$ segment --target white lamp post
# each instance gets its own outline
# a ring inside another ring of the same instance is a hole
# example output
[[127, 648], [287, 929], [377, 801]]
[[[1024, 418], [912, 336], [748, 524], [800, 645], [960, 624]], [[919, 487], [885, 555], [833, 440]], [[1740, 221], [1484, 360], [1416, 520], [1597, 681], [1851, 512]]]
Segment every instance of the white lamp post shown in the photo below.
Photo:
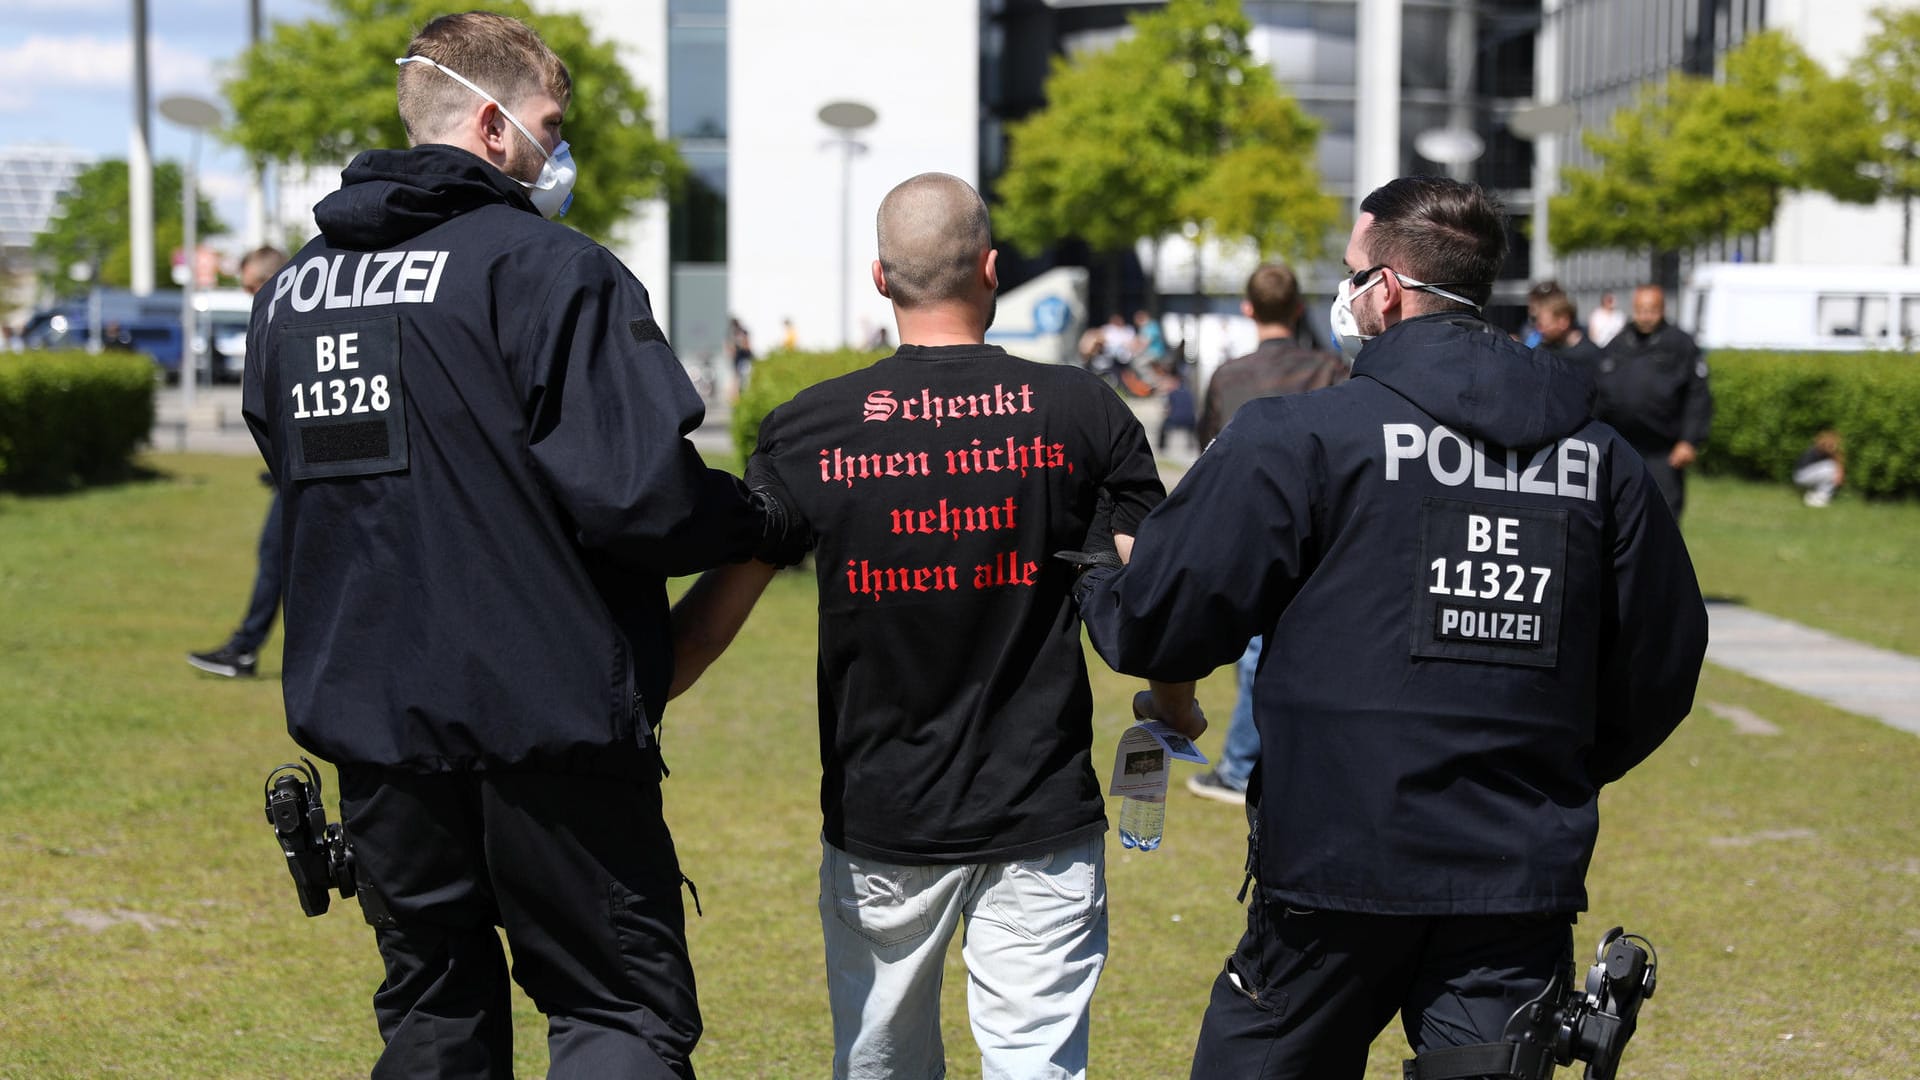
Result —
[[844, 346], [851, 346], [850, 301], [851, 290], [850, 241], [850, 204], [851, 164], [855, 155], [866, 151], [867, 146], [854, 138], [854, 133], [872, 125], [877, 119], [876, 110], [864, 104], [850, 101], [828, 103], [819, 110], [818, 116], [822, 123], [835, 130], [835, 135], [828, 145], [838, 146], [842, 152], [840, 243], [840, 319], [841, 341]]
[[190, 130], [192, 137], [191, 148], [184, 171], [182, 190], [184, 279], [182, 283], [182, 346], [181, 367], [182, 407], [191, 422], [197, 378], [197, 336], [195, 304], [197, 265], [197, 160], [202, 132], [218, 125], [223, 118], [218, 106], [206, 99], [184, 94], [176, 94], [160, 99], [158, 109], [167, 120]]

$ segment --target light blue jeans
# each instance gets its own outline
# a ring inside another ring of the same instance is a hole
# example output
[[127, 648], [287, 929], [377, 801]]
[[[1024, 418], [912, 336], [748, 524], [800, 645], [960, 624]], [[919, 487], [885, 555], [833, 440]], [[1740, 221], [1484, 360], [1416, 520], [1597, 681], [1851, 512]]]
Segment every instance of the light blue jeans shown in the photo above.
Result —
[[843, 1080], [943, 1077], [946, 1070], [939, 1015], [944, 960], [952, 937], [964, 917], [963, 954], [969, 977], [968, 1010], [985, 1080], [1067, 1080], [1086, 1076], [1090, 1003], [1105, 960], [1108, 942], [1103, 836], [1096, 836], [1049, 854], [1012, 862], [962, 865], [898, 865], [853, 856], [823, 841], [820, 902], [835, 1045], [834, 1076]]
[[1263, 638], [1257, 635], [1252, 638], [1237, 665], [1238, 677], [1238, 694], [1219, 760], [1215, 767], [1217, 775], [1230, 786], [1242, 791], [1246, 790], [1251, 772], [1259, 756], [1261, 743], [1254, 712], [1254, 687], [1263, 646]]

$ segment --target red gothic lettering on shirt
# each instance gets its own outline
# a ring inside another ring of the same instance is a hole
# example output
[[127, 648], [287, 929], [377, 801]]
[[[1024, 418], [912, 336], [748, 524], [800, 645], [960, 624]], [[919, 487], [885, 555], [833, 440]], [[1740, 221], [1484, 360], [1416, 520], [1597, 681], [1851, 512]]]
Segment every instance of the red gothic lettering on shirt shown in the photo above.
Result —
[[926, 476], [932, 475], [927, 452], [848, 453], [837, 447], [820, 449], [818, 461], [821, 483], [843, 482], [850, 489], [855, 479]]
[[969, 448], [944, 451], [947, 475], [960, 475], [1005, 472], [1016, 472], [1024, 478], [1030, 470], [1064, 467], [1071, 474], [1074, 465], [1066, 459], [1064, 443], [1046, 443], [1043, 436], [1035, 436], [1030, 444], [1009, 436], [1003, 446], [986, 447], [979, 438], [971, 440]]
[[903, 592], [921, 593], [958, 591], [957, 567], [949, 565], [914, 567], [874, 566], [867, 560], [849, 560], [846, 564], [846, 578], [850, 594], [868, 596], [877, 603], [884, 594]]
[[908, 421], [932, 421], [937, 429], [949, 420], [1028, 414], [1035, 412], [1031, 385], [1022, 384], [1015, 392], [996, 382], [991, 390], [973, 394], [951, 395], [934, 395], [930, 389], [923, 389], [916, 395], [909, 391], [905, 397], [896, 399], [894, 390], [887, 389], [872, 391], [862, 404], [862, 422], [885, 422], [896, 417]]
[[943, 497], [935, 507], [924, 509], [903, 508], [891, 510], [891, 532], [896, 535], [945, 535], [957, 541], [963, 532], [1008, 530], [1017, 528], [1015, 499], [1010, 496], [1002, 503], [980, 506], [955, 506]]
[[980, 564], [975, 567], [973, 586], [977, 590], [1011, 586], [1032, 587], [1037, 584], [1039, 568], [1038, 562], [1021, 560], [1017, 551], [997, 553], [989, 564]]

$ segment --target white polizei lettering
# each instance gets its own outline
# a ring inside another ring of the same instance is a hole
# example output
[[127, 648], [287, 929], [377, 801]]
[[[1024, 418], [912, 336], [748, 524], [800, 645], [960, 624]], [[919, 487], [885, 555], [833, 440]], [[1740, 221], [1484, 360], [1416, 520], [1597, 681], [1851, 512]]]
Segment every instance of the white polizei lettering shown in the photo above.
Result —
[[363, 306], [374, 306], [391, 304], [395, 302], [393, 291], [382, 291], [382, 287], [389, 275], [404, 256], [404, 252], [380, 252], [373, 255], [377, 268], [363, 301]]
[[1508, 477], [1504, 474], [1490, 474], [1486, 472], [1489, 456], [1482, 441], [1476, 438], [1473, 442], [1473, 486], [1480, 489], [1509, 490]]
[[[297, 274], [291, 299], [294, 309], [301, 312], [310, 312], [319, 305], [325, 285], [327, 262], [324, 256], [315, 256], [301, 265]], [[307, 284], [310, 276], [313, 283], [312, 291], [308, 293]]]
[[[1467, 441], [1445, 426], [1437, 426], [1428, 437], [1426, 456], [1431, 473], [1438, 481], [1447, 486], [1459, 486], [1466, 481], [1473, 468], [1473, 451]], [[1456, 468], [1446, 469], [1442, 467], [1440, 451], [1445, 440], [1450, 440], [1458, 449]]]
[[1385, 465], [1386, 480], [1395, 481], [1399, 479], [1399, 461], [1419, 458], [1424, 454], [1427, 441], [1426, 431], [1414, 423], [1382, 424], [1386, 458]]
[[428, 303], [434, 302], [447, 258], [448, 252], [442, 251], [437, 253], [434, 260], [432, 272], [425, 288], [424, 301]]
[[275, 285], [273, 294], [269, 304], [268, 321], [271, 322], [274, 316], [278, 301], [289, 293], [293, 286], [296, 270], [294, 266], [289, 266], [275, 276]]
[[349, 307], [353, 306], [351, 295], [341, 295], [336, 290], [341, 268], [344, 262], [344, 256], [338, 254], [332, 258], [326, 283], [324, 308], [331, 309]]
[[362, 306], [364, 294], [366, 271], [370, 261], [368, 254], [362, 254], [357, 261], [353, 283], [353, 290], [351, 306], [356, 307]]
[[1539, 480], [1537, 476], [1557, 448], [1557, 444], [1548, 444], [1538, 449], [1533, 455], [1524, 471], [1519, 477], [1517, 490], [1524, 493], [1552, 495], [1558, 493], [1557, 489], [1552, 483]]
[[1599, 447], [1595, 443], [1585, 442], [1588, 453], [1588, 483], [1584, 497], [1590, 501], [1597, 501], [1599, 493], [1599, 480], [1598, 469], [1594, 466], [1600, 457]]
[[424, 283], [430, 275], [435, 254], [431, 251], [413, 251], [407, 253], [395, 283], [395, 303], [418, 303], [424, 299]]
[[1557, 475], [1558, 494], [1590, 498], [1586, 493], [1588, 475], [1591, 469], [1591, 460], [1582, 460], [1588, 443], [1576, 440], [1563, 440], [1560, 445]]
[[1444, 634], [1456, 631], [1459, 625], [1460, 615], [1459, 609], [1448, 607], [1441, 610], [1441, 633]]

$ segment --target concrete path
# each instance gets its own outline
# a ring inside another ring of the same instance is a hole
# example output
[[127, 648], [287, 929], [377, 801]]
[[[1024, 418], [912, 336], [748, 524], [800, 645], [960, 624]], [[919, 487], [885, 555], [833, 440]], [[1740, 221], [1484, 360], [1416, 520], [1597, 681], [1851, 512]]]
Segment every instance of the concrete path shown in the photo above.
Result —
[[1822, 701], [1843, 710], [1869, 717], [1912, 733], [1920, 734], [1920, 659], [1866, 645], [1733, 604], [1709, 603], [1710, 637], [1707, 661]]

